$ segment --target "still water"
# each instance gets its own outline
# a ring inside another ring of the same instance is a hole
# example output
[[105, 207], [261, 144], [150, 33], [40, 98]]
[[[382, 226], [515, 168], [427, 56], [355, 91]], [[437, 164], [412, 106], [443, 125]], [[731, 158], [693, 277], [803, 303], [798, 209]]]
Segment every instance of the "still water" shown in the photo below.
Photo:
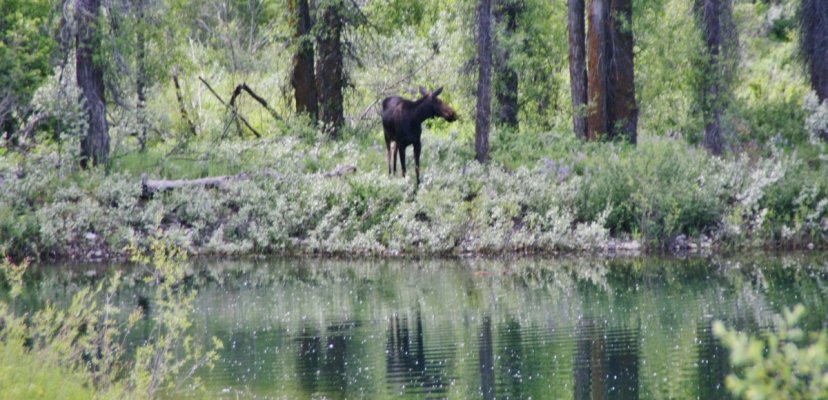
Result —
[[[727, 397], [723, 382], [729, 371], [727, 352], [711, 334], [711, 323], [718, 319], [731, 326], [756, 332], [773, 327], [775, 314], [799, 302], [807, 306], [806, 328], [828, 327], [828, 262], [825, 257], [786, 256], [733, 260], [694, 259], [554, 260], [355, 261], [291, 260], [244, 262], [214, 262], [196, 266], [192, 284], [199, 289], [193, 331], [206, 342], [213, 335], [225, 342], [218, 364], [201, 374], [210, 394], [218, 398], [336, 398], [631, 399], [715, 399]], [[139, 285], [121, 300], [133, 302], [142, 291]]]

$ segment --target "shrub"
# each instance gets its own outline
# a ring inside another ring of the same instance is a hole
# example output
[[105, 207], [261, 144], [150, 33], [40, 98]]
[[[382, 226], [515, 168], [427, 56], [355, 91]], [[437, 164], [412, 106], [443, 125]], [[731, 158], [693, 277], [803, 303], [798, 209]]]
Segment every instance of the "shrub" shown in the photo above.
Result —
[[767, 332], [758, 337], [727, 328], [718, 320], [713, 327], [714, 333], [730, 350], [730, 361], [736, 371], [727, 377], [726, 382], [727, 387], [737, 398], [754, 399], [828, 399], [828, 332], [824, 329], [819, 332], [806, 333], [797, 324], [806, 311], [800, 303], [792, 311], [785, 310], [782, 317], [777, 317], [775, 332]]

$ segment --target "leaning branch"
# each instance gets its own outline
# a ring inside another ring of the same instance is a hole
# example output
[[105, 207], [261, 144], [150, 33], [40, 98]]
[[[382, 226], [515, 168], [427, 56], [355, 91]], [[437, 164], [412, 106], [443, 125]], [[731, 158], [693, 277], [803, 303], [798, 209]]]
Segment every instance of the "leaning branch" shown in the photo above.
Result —
[[[255, 136], [260, 138], [261, 134], [254, 128], [252, 126], [243, 115], [240, 114], [234, 104], [229, 104], [222, 99], [221, 97], [204, 78], [200, 76], [199, 78], [201, 81], [208, 89], [219, 101], [223, 105], [230, 110], [233, 114], [231, 118], [237, 118], [254, 133]], [[235, 101], [235, 94], [232, 100]]]

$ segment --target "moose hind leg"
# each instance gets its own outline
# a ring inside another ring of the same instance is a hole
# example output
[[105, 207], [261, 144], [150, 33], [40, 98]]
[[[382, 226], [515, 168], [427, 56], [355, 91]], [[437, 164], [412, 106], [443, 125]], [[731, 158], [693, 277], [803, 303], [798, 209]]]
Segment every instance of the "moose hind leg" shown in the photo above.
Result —
[[421, 143], [415, 143], [413, 144], [414, 148], [415, 168], [416, 178], [416, 185], [419, 186], [420, 180], [420, 161], [421, 147]]
[[396, 141], [392, 143], [392, 152], [391, 161], [393, 164], [393, 175], [395, 175], [397, 170], [397, 160], [399, 149], [399, 147]]
[[405, 147], [401, 147], [403, 148], [398, 148], [397, 150], [399, 153], [399, 157], [402, 175], [404, 177], [406, 176], [406, 172], [405, 153]]
[[388, 171], [388, 175], [392, 175], [391, 147], [391, 143], [390, 143], [386, 141], [386, 159]]

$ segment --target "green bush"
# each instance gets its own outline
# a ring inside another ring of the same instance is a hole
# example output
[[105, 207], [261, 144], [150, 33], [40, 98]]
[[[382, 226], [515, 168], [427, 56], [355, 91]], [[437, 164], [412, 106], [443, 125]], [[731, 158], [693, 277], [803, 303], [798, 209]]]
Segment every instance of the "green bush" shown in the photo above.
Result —
[[818, 332], [804, 332], [797, 324], [806, 311], [800, 303], [791, 311], [785, 310], [782, 317], [777, 318], [775, 332], [767, 332], [758, 337], [727, 328], [718, 320], [713, 327], [714, 333], [730, 350], [730, 360], [735, 371], [726, 378], [727, 387], [736, 398], [752, 399], [828, 399], [828, 332], [824, 329]]

